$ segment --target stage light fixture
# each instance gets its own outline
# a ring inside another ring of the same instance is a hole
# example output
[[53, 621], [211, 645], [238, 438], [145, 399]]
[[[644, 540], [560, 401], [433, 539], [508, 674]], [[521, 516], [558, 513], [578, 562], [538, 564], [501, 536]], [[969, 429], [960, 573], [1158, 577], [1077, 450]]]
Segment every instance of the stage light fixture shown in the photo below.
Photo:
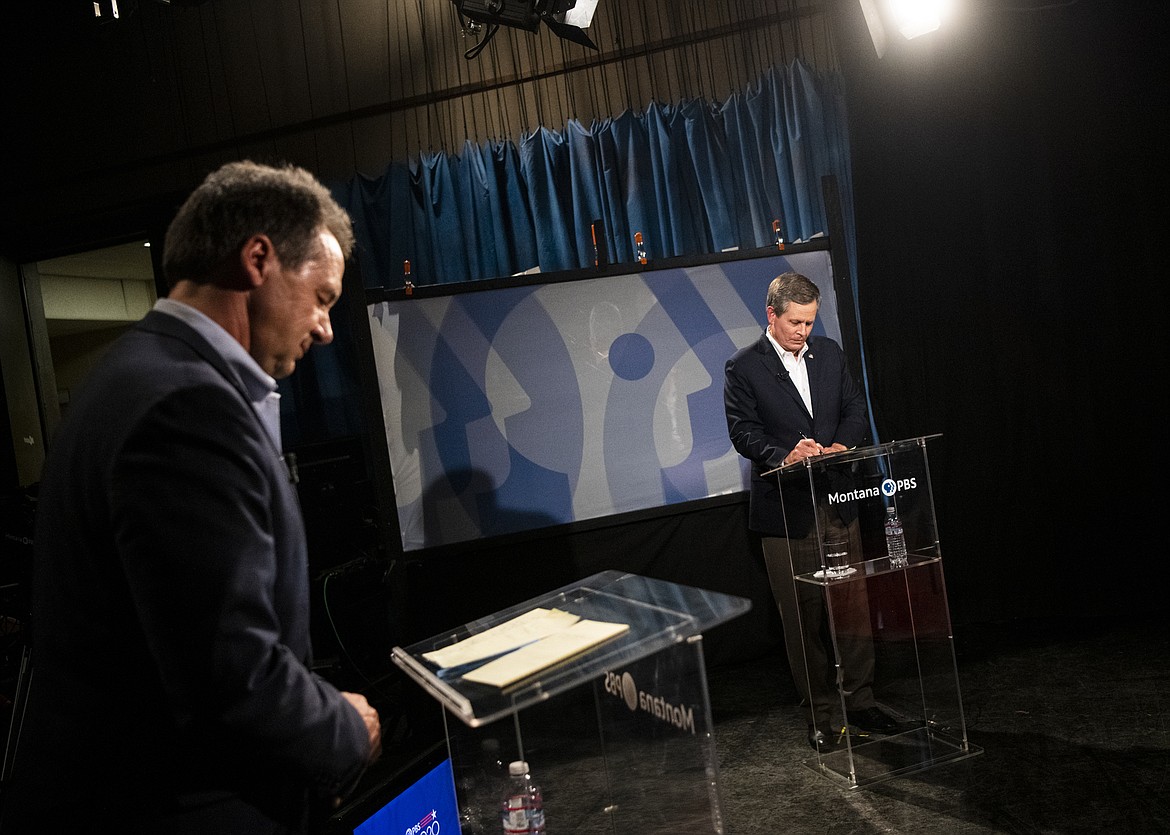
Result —
[[453, 0], [461, 15], [471, 20], [486, 24], [490, 24], [536, 31], [539, 26], [540, 19], [534, 8], [533, 0]]
[[584, 31], [591, 23], [599, 0], [554, 0], [548, 5], [556, 7], [545, 12], [542, 17], [548, 27], [561, 38], [596, 50], [597, 46]]
[[871, 39], [878, 57], [883, 57], [889, 45], [888, 30], [895, 29], [906, 39], [913, 39], [937, 30], [951, 10], [954, 0], [859, 0]]
[[590, 26], [598, 4], [598, 0], [576, 0], [576, 3], [562, 13], [563, 22], [584, 30]]
[[[538, 30], [542, 22], [559, 37], [593, 49], [598, 49], [584, 30], [591, 22], [598, 0], [452, 0], [461, 16], [470, 21], [488, 25], [489, 29], [481, 42], [480, 49], [494, 33], [496, 27], [501, 26], [524, 29], [533, 32]], [[478, 49], [469, 51], [478, 55]]]
[[940, 27], [943, 15], [950, 4], [944, 0], [888, 0], [890, 12], [899, 31], [906, 39], [912, 39], [935, 31]]

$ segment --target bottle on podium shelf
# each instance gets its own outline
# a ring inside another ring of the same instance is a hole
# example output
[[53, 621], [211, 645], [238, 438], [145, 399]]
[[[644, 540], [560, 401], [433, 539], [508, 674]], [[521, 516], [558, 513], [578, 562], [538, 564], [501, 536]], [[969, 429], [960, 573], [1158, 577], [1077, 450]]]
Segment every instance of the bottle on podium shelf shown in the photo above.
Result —
[[909, 563], [903, 526], [897, 514], [895, 507], [888, 506], [884, 526], [888, 558], [892, 568], [905, 568]]
[[524, 761], [516, 761], [509, 764], [509, 785], [501, 804], [502, 832], [506, 835], [541, 835], [546, 832], [541, 791], [539, 786], [533, 784], [529, 771], [528, 763]]

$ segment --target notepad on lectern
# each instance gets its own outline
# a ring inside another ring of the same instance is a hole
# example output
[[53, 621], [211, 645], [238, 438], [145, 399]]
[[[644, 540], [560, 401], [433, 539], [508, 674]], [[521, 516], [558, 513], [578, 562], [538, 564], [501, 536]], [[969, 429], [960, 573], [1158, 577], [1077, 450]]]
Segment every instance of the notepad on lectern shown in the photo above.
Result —
[[509, 653], [465, 674], [462, 678], [472, 682], [503, 687], [521, 680], [557, 663], [568, 659], [629, 630], [628, 624], [588, 620], [580, 620], [574, 624]]
[[425, 659], [443, 669], [456, 667], [509, 652], [555, 633], [571, 626], [580, 620], [579, 616], [556, 609], [537, 608], [484, 631], [470, 636], [452, 645], [422, 654]]

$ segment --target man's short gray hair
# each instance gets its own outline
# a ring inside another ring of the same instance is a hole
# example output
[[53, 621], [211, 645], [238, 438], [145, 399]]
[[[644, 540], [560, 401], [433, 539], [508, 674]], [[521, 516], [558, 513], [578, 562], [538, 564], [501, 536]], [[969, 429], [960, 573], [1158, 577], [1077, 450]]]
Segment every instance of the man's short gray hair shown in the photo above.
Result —
[[282, 264], [296, 269], [319, 252], [319, 233], [326, 230], [336, 238], [347, 260], [355, 244], [351, 219], [326, 188], [308, 170], [293, 166], [275, 167], [244, 161], [229, 163], [211, 173], [185, 201], [167, 231], [163, 256], [163, 272], [170, 287], [182, 279], [202, 283], [211, 280], [229, 259], [234, 257], [249, 238], [260, 233], [269, 237]]
[[772, 307], [776, 314], [781, 314], [786, 311], [790, 303], [805, 304], [816, 302], [819, 307], [820, 291], [816, 284], [805, 276], [795, 272], [787, 272], [776, 277], [770, 284], [767, 295], [767, 306]]

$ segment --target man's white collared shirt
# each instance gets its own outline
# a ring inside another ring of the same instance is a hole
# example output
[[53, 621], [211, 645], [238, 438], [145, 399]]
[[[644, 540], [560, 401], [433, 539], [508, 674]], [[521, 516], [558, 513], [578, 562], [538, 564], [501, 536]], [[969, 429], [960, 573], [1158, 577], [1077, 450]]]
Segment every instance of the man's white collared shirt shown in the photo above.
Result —
[[813, 415], [810, 386], [807, 368], [804, 358], [808, 351], [807, 341], [796, 355], [783, 349], [771, 334], [770, 330], [765, 330], [766, 336], [778, 354], [810, 415]]

